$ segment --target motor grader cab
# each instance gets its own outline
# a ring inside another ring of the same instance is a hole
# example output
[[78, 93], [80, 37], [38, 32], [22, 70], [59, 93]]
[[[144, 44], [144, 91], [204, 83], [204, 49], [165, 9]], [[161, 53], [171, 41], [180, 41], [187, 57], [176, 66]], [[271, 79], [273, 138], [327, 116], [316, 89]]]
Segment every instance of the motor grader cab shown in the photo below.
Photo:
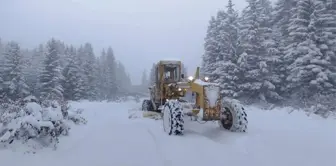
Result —
[[[182, 65], [181, 61], [159, 61], [155, 67], [155, 75], [156, 73], [155, 83], [149, 87], [150, 99], [144, 100], [142, 106], [142, 110], [148, 114], [150, 112], [157, 112], [162, 114], [164, 129], [169, 135], [174, 134], [183, 134], [184, 128], [184, 115], [189, 116], [192, 121], [218, 121], [219, 125], [224, 128], [233, 131], [245, 132], [247, 128], [247, 123], [246, 114], [243, 107], [235, 100], [231, 100], [227, 99], [223, 100], [220, 94], [220, 86], [215, 83], [211, 83], [208, 77], [200, 78], [199, 73], [199, 69], [198, 67], [194, 76], [195, 77], [189, 76], [187, 79], [181, 72]], [[190, 92], [195, 99], [194, 102], [183, 100], [187, 93]]]

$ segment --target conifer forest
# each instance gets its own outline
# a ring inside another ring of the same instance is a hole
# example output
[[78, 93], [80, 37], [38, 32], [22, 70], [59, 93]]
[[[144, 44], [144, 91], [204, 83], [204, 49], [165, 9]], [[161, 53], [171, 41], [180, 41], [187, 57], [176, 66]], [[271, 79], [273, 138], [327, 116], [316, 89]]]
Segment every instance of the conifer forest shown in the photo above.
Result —
[[240, 99], [248, 104], [285, 105], [306, 108], [318, 114], [328, 116], [330, 110], [335, 110], [336, 92], [336, 2], [329, 0], [277, 0], [274, 6], [269, 0], [247, 0], [247, 7], [241, 12], [236, 11], [234, 7], [234, 1], [230, 0], [226, 8], [218, 11], [216, 15], [210, 18], [204, 46], [205, 51], [202, 61], [202, 72], [221, 85], [223, 95]]

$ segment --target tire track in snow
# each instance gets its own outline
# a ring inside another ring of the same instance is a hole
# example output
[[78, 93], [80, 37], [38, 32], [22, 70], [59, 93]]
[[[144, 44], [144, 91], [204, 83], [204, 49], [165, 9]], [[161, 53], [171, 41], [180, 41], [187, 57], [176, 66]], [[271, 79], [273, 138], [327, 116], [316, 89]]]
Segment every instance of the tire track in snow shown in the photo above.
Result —
[[[88, 120], [88, 123], [82, 126], [77, 126], [74, 124], [72, 124], [70, 132], [70, 137], [62, 138], [60, 141], [61, 145], [58, 148], [63, 152], [62, 155], [68, 155], [68, 153], [71, 153], [76, 150], [76, 149], [81, 147], [83, 142], [87, 142], [88, 139], [92, 138], [92, 135], [101, 135], [100, 130], [96, 130], [102, 127], [110, 126], [111, 122], [115, 124], [119, 124], [113, 120], [117, 118], [113, 117], [114, 114], [103, 114], [104, 116], [100, 115], [98, 111], [93, 109], [88, 109], [84, 111], [87, 113], [86, 114], [84, 114], [86, 119]], [[89, 115], [88, 112], [89, 112], [91, 113]], [[66, 145], [68, 146], [63, 146]]]
[[159, 144], [156, 137], [150, 129], [146, 126], [147, 127], [146, 129], [149, 134], [153, 140], [153, 141], [155, 144], [156, 150], [159, 155], [164, 166], [170, 166], [172, 165], [170, 161], [165, 158], [162, 152], [161, 146]]
[[254, 150], [248, 147], [247, 144], [251, 142], [250, 137], [250, 135], [246, 133], [239, 133], [231, 132], [222, 128], [219, 127], [218, 124], [213, 124], [211, 123], [205, 124], [189, 123], [185, 123], [188, 125], [186, 125], [187, 129], [186, 128], [185, 133], [186, 137], [188, 135], [200, 137], [204, 138], [215, 144], [217, 144], [218, 148], [220, 148], [227, 149], [222, 153], [227, 153], [227, 156], [230, 156], [230, 158], [234, 158], [238, 156], [251, 158], [254, 160], [256, 158], [254, 153], [250, 153]]

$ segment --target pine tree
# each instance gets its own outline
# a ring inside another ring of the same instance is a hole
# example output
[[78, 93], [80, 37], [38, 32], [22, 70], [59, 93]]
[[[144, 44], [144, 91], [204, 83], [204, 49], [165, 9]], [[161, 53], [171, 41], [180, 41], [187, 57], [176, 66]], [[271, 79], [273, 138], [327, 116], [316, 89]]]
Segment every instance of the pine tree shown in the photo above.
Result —
[[285, 49], [286, 44], [287, 45], [289, 37], [289, 26], [291, 17], [295, 14], [295, 8], [297, 1], [298, 0], [277, 0], [277, 1], [274, 8], [273, 16], [273, 20], [271, 23], [275, 26], [273, 27], [278, 33], [279, 34], [275, 34], [278, 41], [279, 47], [282, 53]]
[[21, 55], [19, 44], [15, 42], [10, 42], [6, 47], [4, 53], [4, 63], [2, 67], [2, 71], [1, 75], [2, 79], [2, 96], [3, 96], [2, 100], [9, 102], [11, 102], [22, 101], [24, 97], [26, 97], [29, 93], [29, 88], [26, 83], [23, 74], [23, 66], [24, 66], [22, 53]]
[[40, 98], [43, 100], [52, 100], [63, 101], [63, 88], [61, 84], [62, 82], [62, 75], [61, 71], [62, 71], [60, 64], [60, 56], [58, 50], [58, 45], [55, 39], [51, 39], [47, 44], [47, 51], [46, 53], [44, 63], [43, 61], [44, 66], [40, 76], [39, 75], [41, 87], [40, 88]]
[[151, 70], [150, 71], [149, 82], [149, 86], [151, 86], [155, 84], [156, 78], [156, 74], [155, 69], [156, 67], [155, 62], [152, 66]]
[[141, 83], [142, 87], [147, 88], [148, 87], [148, 83], [149, 81], [147, 77], [147, 70], [145, 69], [142, 74], [141, 81]]
[[[276, 91], [282, 96], [286, 96], [286, 86], [287, 86], [285, 81], [286, 77], [286, 67], [289, 65], [284, 60], [284, 56], [286, 49], [286, 47], [289, 42], [289, 26], [291, 17], [295, 14], [295, 7], [298, 0], [278, 0], [275, 5], [274, 9], [272, 13], [273, 17], [271, 22], [273, 25], [273, 32], [272, 34], [273, 44], [276, 45], [277, 49], [272, 51], [270, 56], [268, 60], [270, 66], [271, 66], [270, 70], [272, 74], [271, 79], [276, 88]], [[275, 46], [270, 46], [271, 49]]]
[[90, 43], [86, 43], [82, 49], [80, 53], [83, 55], [81, 55], [81, 59], [82, 63], [81, 66], [83, 69], [84, 74], [86, 78], [84, 82], [85, 82], [85, 89], [86, 95], [85, 95], [87, 99], [93, 100], [97, 98], [97, 93], [96, 84], [95, 82], [96, 78], [95, 74], [96, 72], [95, 61], [95, 57], [92, 46]]
[[99, 57], [95, 57], [94, 66], [93, 64], [94, 68], [94, 79], [93, 83], [95, 88], [95, 96], [92, 98], [95, 100], [101, 99], [101, 91], [102, 89], [100, 88], [101, 82], [101, 74], [104, 74], [100, 72], [102, 71], [101, 70], [100, 63], [100, 59]]
[[275, 81], [273, 81], [276, 86], [277, 90], [281, 95], [281, 96], [285, 96], [286, 94], [286, 88], [287, 84], [285, 80], [286, 78], [286, 69], [289, 64], [288, 63], [290, 62], [284, 61], [285, 59], [284, 55], [286, 54], [287, 49], [287, 45], [291, 42], [289, 37], [290, 33], [289, 26], [290, 28], [290, 22], [291, 18], [295, 16], [296, 12], [295, 7], [297, 3], [297, 0], [277, 0], [273, 12], [273, 22], [272, 20], [273, 28], [273, 32], [272, 36], [274, 40], [274, 42], [277, 46], [279, 52], [274, 54], [274, 55], [278, 54], [279, 58], [278, 59], [274, 58], [274, 62], [276, 62], [275, 64], [271, 62], [272, 70], [272, 72], [276, 73], [276, 74], [273, 79]]
[[81, 88], [82, 90], [80, 96], [81, 99], [88, 99], [88, 94], [86, 90], [87, 89], [87, 85], [88, 79], [86, 74], [85, 73], [84, 65], [86, 60], [85, 55], [85, 51], [83, 46], [82, 45], [77, 49], [76, 50], [76, 60], [79, 67], [79, 75], [81, 78]]
[[107, 67], [106, 62], [107, 62], [106, 53], [104, 49], [103, 49], [101, 53], [101, 55], [98, 59], [99, 66], [98, 73], [99, 80], [99, 84], [98, 86], [100, 99], [107, 99], [107, 95], [106, 90], [108, 88], [107, 83], [107, 74], [106, 76], [107, 71]]
[[282, 69], [283, 63], [278, 44], [274, 37], [274, 32], [272, 28], [272, 20], [274, 20], [272, 13], [273, 11], [271, 3], [269, 0], [257, 0], [257, 10], [259, 14], [259, 28], [262, 42], [260, 56], [261, 54], [261, 63], [266, 64], [266, 69], [263, 69], [262, 74], [263, 79], [262, 92], [262, 96], [264, 96], [264, 101], [271, 102], [277, 102], [283, 99], [279, 94], [281, 91], [282, 85], [285, 76], [281, 73], [285, 70]]
[[330, 69], [332, 68], [331, 57], [323, 55], [321, 50], [316, 43], [316, 39], [319, 33], [316, 31], [318, 30], [319, 18], [322, 18], [318, 14], [319, 4], [311, 0], [301, 0], [297, 3], [296, 10], [297, 12], [296, 17], [291, 18], [291, 23], [289, 28], [291, 41], [288, 46], [288, 50], [285, 57], [287, 62], [289, 62], [288, 70], [287, 85], [288, 90], [297, 95], [298, 99], [305, 99], [314, 94], [335, 93], [335, 85], [332, 79], [332, 73]]
[[243, 11], [240, 25], [239, 50], [239, 57], [236, 64], [239, 66], [239, 70], [233, 74], [238, 79], [234, 81], [237, 83], [237, 90], [235, 94], [239, 97], [245, 98], [251, 101], [256, 101], [260, 100], [266, 102], [270, 99], [278, 99], [280, 98], [276, 91], [276, 88], [271, 79], [272, 72], [271, 74], [269, 63], [271, 59], [274, 59], [274, 52], [276, 51], [275, 44], [271, 37], [272, 33], [271, 24], [269, 24], [271, 17], [270, 17], [272, 9], [269, 0], [247, 0], [248, 6]]
[[0, 37], [0, 57], [2, 57], [3, 49], [2, 39]]
[[262, 87], [262, 75], [261, 71], [266, 68], [266, 64], [262, 62], [261, 56], [262, 50], [262, 37], [261, 32], [259, 28], [259, 20], [258, 16], [259, 16], [257, 5], [257, 0], [248, 0], [248, 5], [243, 11], [241, 26], [240, 30], [241, 36], [240, 38], [241, 44], [240, 43], [243, 53], [239, 56], [238, 63], [240, 70], [240, 74], [237, 76], [241, 79], [237, 81], [239, 90], [240, 90], [239, 97], [245, 97], [251, 99], [255, 99], [259, 97], [261, 99], [265, 97], [259, 95], [260, 90]]
[[[3, 55], [4, 50], [4, 46], [0, 37], [0, 65], [3, 65], [4, 61], [4, 53]], [[1, 67], [0, 69], [1, 70]], [[0, 71], [1, 72], [3, 71]]]
[[64, 91], [64, 98], [67, 100], [79, 100], [82, 98], [81, 94], [82, 96], [84, 89], [83, 84], [84, 82], [78, 61], [79, 61], [79, 59], [76, 53], [76, 49], [72, 46], [65, 48], [65, 52], [67, 64], [65, 67], [62, 72], [64, 79], [62, 83], [62, 84]]
[[107, 98], [111, 100], [111, 99], [114, 100], [117, 94], [119, 86], [118, 88], [118, 86], [116, 78], [116, 63], [113, 51], [111, 47], [109, 47], [107, 51], [106, 58], [106, 78], [107, 88], [106, 90], [107, 94]]
[[220, 84], [222, 90], [222, 94], [226, 96], [236, 96], [236, 83], [235, 83], [238, 79], [237, 75], [240, 68], [237, 65], [238, 55], [237, 57], [238, 42], [239, 24], [238, 13], [234, 10], [233, 6], [234, 6], [231, 0], [229, 0], [227, 8], [226, 15], [225, 19], [221, 23], [222, 30], [220, 31], [220, 35], [222, 39], [221, 42], [221, 53], [222, 59], [220, 62], [216, 62], [219, 64], [217, 70], [216, 70], [220, 77], [218, 81]]
[[130, 77], [129, 73], [127, 73], [126, 81], [129, 85], [129, 87], [132, 87], [133, 83], [132, 84], [131, 75]]
[[116, 76], [117, 84], [119, 88], [119, 93], [117, 94], [122, 95], [127, 95], [125, 94], [129, 93], [129, 89], [131, 85], [131, 83], [128, 78], [128, 76], [126, 72], [126, 70], [124, 66], [121, 62], [118, 62], [116, 71]]
[[66, 46], [67, 47], [65, 43], [59, 40], [56, 40], [56, 42], [58, 46], [58, 50], [60, 58], [60, 64], [61, 68], [64, 68], [67, 64]]
[[329, 70], [334, 73], [336, 74], [336, 20], [336, 3], [335, 1], [323, 0], [316, 0], [318, 1], [314, 1], [316, 5], [315, 6], [315, 12], [316, 18], [315, 23], [316, 31], [315, 29], [316, 39], [316, 43], [321, 52], [326, 59], [330, 60], [331, 65], [329, 66]]
[[224, 23], [227, 18], [227, 13], [224, 11], [220, 10], [217, 12], [216, 19], [216, 26], [214, 30], [215, 30], [215, 38], [214, 36], [216, 48], [213, 53], [214, 53], [212, 57], [212, 63], [210, 63], [210, 69], [211, 69], [208, 75], [206, 76], [210, 77], [211, 81], [220, 84], [220, 78], [222, 74], [222, 72], [221, 68], [223, 64], [224, 57], [226, 56], [227, 49], [225, 43], [227, 39], [226, 40], [225, 33], [225, 28]]
[[32, 53], [32, 56], [30, 57], [29, 64], [26, 68], [25, 77], [27, 81], [27, 83], [30, 88], [31, 94], [35, 96], [38, 96], [39, 92], [39, 78], [38, 80], [39, 75], [42, 71], [45, 52], [44, 52], [45, 50], [43, 44], [40, 44], [39, 47], [34, 49]]
[[215, 17], [211, 17], [207, 31], [205, 39], [204, 48], [205, 51], [202, 57], [202, 71], [203, 75], [210, 77], [210, 79], [214, 80], [215, 78], [216, 77], [212, 75], [216, 68], [216, 59], [218, 58], [219, 54], [219, 49], [217, 38], [218, 35], [217, 24], [218, 23]]

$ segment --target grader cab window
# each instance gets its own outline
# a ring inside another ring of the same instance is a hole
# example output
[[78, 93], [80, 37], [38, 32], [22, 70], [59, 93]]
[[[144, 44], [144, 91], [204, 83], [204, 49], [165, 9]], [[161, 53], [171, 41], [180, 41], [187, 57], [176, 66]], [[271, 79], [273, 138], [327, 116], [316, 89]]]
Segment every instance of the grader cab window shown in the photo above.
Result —
[[168, 65], [164, 67], [164, 73], [165, 81], [169, 81], [167, 82], [174, 81], [179, 81], [180, 79], [180, 74], [179, 67], [175, 65], [168, 66]]

